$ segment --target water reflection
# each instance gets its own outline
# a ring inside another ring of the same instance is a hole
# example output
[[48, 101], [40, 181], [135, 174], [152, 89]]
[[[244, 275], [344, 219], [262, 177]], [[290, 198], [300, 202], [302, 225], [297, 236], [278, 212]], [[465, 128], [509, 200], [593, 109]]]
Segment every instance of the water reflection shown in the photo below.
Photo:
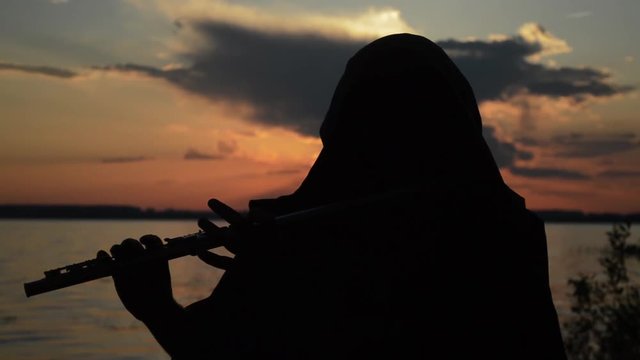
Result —
[[[193, 221], [0, 221], [0, 231], [4, 239], [0, 246], [0, 359], [169, 359], [141, 324], [131, 317], [122, 307], [114, 291], [111, 279], [103, 279], [26, 299], [21, 284], [43, 277], [42, 271], [94, 257], [98, 249], [108, 249], [111, 244], [128, 237], [138, 237], [147, 233], [155, 233], [165, 238], [194, 232], [196, 227]], [[547, 226], [552, 293], [562, 319], [569, 311], [566, 280], [580, 272], [589, 273], [599, 271], [598, 258], [600, 250], [606, 243], [606, 233], [611, 225], [576, 225], [552, 224]], [[179, 303], [187, 304], [209, 295], [222, 273], [191, 257], [171, 261], [174, 290]], [[637, 274], [640, 266], [632, 269]]]

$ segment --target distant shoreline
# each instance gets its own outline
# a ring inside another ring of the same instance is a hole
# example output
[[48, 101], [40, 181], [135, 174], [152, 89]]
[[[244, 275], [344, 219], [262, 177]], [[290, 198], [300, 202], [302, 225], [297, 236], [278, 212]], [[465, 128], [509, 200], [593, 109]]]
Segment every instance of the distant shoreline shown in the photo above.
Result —
[[[90, 219], [121, 220], [192, 220], [200, 218], [218, 218], [213, 212], [170, 209], [162, 210], [148, 209], [132, 206], [104, 205], [0, 205], [0, 219]], [[625, 222], [640, 223], [640, 213], [623, 214], [613, 213], [589, 213], [573, 210], [533, 210], [541, 219], [548, 223], [606, 223]]]
[[107, 205], [0, 205], [0, 219], [94, 219], [117, 220], [158, 220], [181, 219], [218, 218], [213, 212], [186, 210], [167, 209], [163, 210], [145, 209], [133, 206]]

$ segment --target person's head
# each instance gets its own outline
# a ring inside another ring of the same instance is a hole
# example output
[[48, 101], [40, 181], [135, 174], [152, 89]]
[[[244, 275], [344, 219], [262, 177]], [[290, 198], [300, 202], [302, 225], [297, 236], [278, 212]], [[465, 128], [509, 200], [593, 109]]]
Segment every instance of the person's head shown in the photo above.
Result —
[[303, 183], [290, 199], [305, 199], [317, 203], [375, 192], [394, 190], [409, 190], [479, 188], [503, 185], [497, 166], [483, 138], [480, 114], [470, 85], [456, 66], [441, 48], [424, 37], [408, 34], [395, 34], [378, 39], [364, 47], [351, 58], [337, 87], [320, 131], [324, 147], [316, 162]]
[[500, 175], [482, 137], [482, 123], [476, 102], [469, 83], [444, 51], [434, 43], [421, 36], [406, 34], [397, 34], [381, 38], [364, 47], [351, 58], [336, 90], [330, 107], [319, 133], [326, 150], [357, 160], [352, 166], [357, 167], [359, 162], [363, 163], [388, 182], [407, 184], [454, 182], [460, 181], [456, 177], [471, 175], [495, 179]]
[[[467, 81], [444, 51], [434, 43], [423, 37], [409, 34], [397, 34], [381, 38], [369, 44], [356, 53], [348, 62], [346, 70], [337, 87], [328, 112], [320, 129], [320, 135], [325, 145], [329, 144], [336, 138], [349, 137], [348, 141], [361, 141], [373, 136], [377, 140], [387, 134], [397, 134], [404, 138], [413, 135], [420, 138], [427, 130], [481, 134], [481, 121], [473, 93]], [[413, 130], [420, 130], [421, 134], [412, 134]]]

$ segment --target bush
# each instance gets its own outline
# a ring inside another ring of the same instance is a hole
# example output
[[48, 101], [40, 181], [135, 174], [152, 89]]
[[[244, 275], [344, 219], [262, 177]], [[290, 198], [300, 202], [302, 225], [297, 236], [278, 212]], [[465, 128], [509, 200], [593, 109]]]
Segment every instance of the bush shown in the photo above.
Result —
[[628, 257], [640, 257], [640, 246], [627, 244], [627, 240], [630, 236], [630, 224], [614, 224], [612, 231], [607, 233], [609, 246], [604, 249], [599, 260], [602, 270], [601, 274], [591, 275], [581, 275], [568, 281], [572, 291], [572, 316], [565, 325], [565, 344], [569, 358], [573, 360], [615, 360], [640, 359], [640, 288], [629, 279], [626, 263]]

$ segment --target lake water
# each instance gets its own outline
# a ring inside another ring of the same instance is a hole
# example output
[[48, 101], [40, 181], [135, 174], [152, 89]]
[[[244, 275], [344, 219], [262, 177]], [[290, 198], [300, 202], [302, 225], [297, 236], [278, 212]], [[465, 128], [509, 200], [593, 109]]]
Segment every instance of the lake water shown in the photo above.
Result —
[[[142, 325], [124, 310], [116, 295], [110, 278], [104, 279], [28, 298], [24, 296], [23, 283], [43, 278], [43, 271], [92, 258], [98, 249], [108, 250], [111, 244], [125, 238], [153, 232], [167, 238], [197, 231], [194, 221], [84, 221], [0, 220], [0, 232], [3, 238], [0, 242], [0, 359], [169, 359]], [[564, 318], [569, 310], [567, 279], [581, 272], [590, 274], [599, 270], [598, 259], [600, 249], [606, 245], [606, 232], [612, 228], [610, 224], [548, 224], [547, 229], [551, 279], [550, 284], [560, 317]], [[171, 266], [175, 295], [180, 303], [187, 304], [209, 295], [222, 273], [190, 256], [172, 261]], [[636, 274], [640, 267], [633, 263]], [[633, 241], [639, 236], [634, 232]]]

